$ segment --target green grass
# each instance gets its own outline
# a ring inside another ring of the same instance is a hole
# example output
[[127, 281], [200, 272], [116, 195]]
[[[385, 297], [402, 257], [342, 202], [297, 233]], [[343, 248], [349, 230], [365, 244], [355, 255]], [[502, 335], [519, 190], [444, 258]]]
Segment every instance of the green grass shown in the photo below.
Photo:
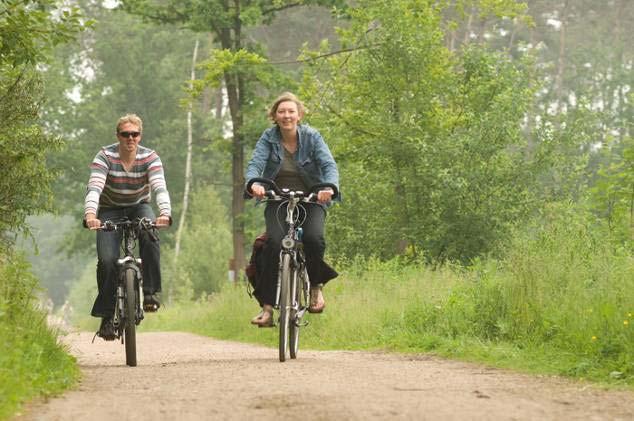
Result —
[[[315, 349], [380, 350], [413, 353], [423, 352], [532, 373], [559, 375], [610, 385], [632, 388], [634, 380], [634, 259], [628, 250], [603, 241], [577, 217], [565, 213], [540, 227], [519, 232], [503, 259], [482, 259], [468, 269], [447, 267], [437, 270], [419, 265], [370, 262], [348, 264], [341, 275], [324, 289], [328, 305], [323, 315], [309, 315], [310, 325], [302, 332], [301, 347]], [[276, 329], [258, 329], [248, 323], [258, 310], [256, 303], [247, 296], [244, 286], [226, 286], [221, 293], [197, 302], [176, 304], [148, 317], [141, 327], [146, 330], [183, 330], [220, 338], [276, 346], [277, 333]]]
[[[538, 374], [560, 375], [614, 385], [634, 385], [629, 352], [634, 344], [629, 326], [603, 326], [605, 334], [620, 327], [626, 335], [618, 336], [605, 347], [592, 340], [593, 332], [571, 327], [572, 334], [565, 334], [566, 327], [562, 326], [560, 332], [548, 329], [531, 337], [491, 335], [483, 329], [490, 324], [501, 325], [510, 323], [501, 316], [494, 321], [479, 312], [480, 308], [473, 300], [473, 294], [491, 295], [491, 299], [501, 294], [491, 286], [484, 287], [474, 280], [475, 273], [447, 269], [433, 271], [423, 267], [411, 267], [402, 269], [374, 267], [361, 275], [345, 273], [325, 289], [327, 308], [322, 315], [309, 315], [310, 325], [302, 330], [301, 346], [305, 349], [377, 350], [410, 353], [432, 353], [436, 355]], [[228, 286], [220, 294], [192, 303], [181, 303], [166, 307], [156, 314], [148, 316], [141, 326], [141, 330], [163, 330], [188, 331], [216, 338], [256, 343], [274, 347], [277, 343], [277, 329], [257, 329], [248, 322], [259, 311], [256, 302], [248, 297], [244, 286]], [[575, 318], [566, 316], [561, 309], [556, 314], [573, 323]], [[567, 342], [575, 335], [580, 335], [578, 342]]]
[[29, 273], [27, 265], [20, 256], [10, 256], [0, 260], [0, 339], [0, 414], [0, 419], [6, 419], [15, 414], [24, 402], [34, 398], [55, 395], [75, 384], [80, 375], [74, 359], [58, 341], [57, 334], [47, 326], [43, 312], [35, 309], [33, 295], [38, 281]]

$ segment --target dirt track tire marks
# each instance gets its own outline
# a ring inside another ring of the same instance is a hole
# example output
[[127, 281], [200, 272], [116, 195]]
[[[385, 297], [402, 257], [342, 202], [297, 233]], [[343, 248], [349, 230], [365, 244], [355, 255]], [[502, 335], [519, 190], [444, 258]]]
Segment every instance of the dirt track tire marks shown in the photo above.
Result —
[[337, 351], [320, 352], [303, 350], [299, 359], [280, 363], [273, 348], [216, 340], [185, 333], [162, 332], [137, 334], [138, 367], [126, 367], [123, 347], [118, 343], [92, 342], [92, 333], [70, 333], [64, 339], [81, 366], [83, 378], [78, 388], [59, 397], [29, 405], [16, 420], [197, 420], [214, 419], [231, 420], [289, 418], [292, 413], [308, 420], [363, 420], [370, 419], [455, 420], [560, 420], [564, 419], [619, 420], [634, 419], [634, 392], [606, 391], [583, 384], [550, 377], [535, 377], [424, 356], [409, 356], [378, 353]]

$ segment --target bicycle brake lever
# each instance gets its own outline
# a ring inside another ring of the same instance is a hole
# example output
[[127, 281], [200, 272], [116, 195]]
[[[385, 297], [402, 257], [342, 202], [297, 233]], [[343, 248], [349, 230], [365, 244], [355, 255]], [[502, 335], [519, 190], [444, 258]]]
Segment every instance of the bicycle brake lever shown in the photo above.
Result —
[[159, 239], [155, 232], [156, 229], [157, 228], [152, 226], [151, 228], [147, 230], [148, 233], [150, 237], [153, 242], [157, 242]]
[[143, 228], [148, 234], [153, 242], [157, 242], [159, 239], [155, 232], [156, 228], [156, 226], [150, 219], [146, 218], [142, 218], [139, 222], [140, 222], [140, 224]]

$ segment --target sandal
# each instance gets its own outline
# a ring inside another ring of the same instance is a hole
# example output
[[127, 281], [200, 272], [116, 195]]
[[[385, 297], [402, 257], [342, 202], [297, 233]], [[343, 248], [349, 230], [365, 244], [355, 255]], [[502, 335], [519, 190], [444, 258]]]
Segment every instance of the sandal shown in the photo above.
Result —
[[262, 328], [267, 327], [274, 327], [273, 315], [273, 311], [272, 306], [268, 305], [264, 305], [260, 313], [255, 317], [251, 320], [251, 324], [257, 325], [257, 326]]
[[308, 310], [309, 313], [322, 313], [325, 307], [325, 303], [322, 290], [323, 285], [319, 283], [316, 287], [311, 287], [310, 292], [310, 304]]

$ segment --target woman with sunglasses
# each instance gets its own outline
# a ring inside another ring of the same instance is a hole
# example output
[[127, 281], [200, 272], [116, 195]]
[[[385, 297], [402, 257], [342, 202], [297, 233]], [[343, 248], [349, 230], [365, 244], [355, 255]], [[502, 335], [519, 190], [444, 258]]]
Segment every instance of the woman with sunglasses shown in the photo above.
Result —
[[[117, 272], [116, 261], [119, 257], [119, 232], [98, 230], [103, 221], [120, 219], [126, 217], [131, 220], [146, 217], [154, 221], [158, 227], [171, 225], [171, 207], [169, 194], [167, 190], [161, 160], [155, 151], [139, 145], [142, 137], [142, 121], [137, 115], [129, 114], [120, 118], [116, 126], [116, 135], [118, 142], [101, 148], [90, 165], [91, 170], [85, 198], [84, 213], [86, 226], [92, 230], [97, 230], [97, 253], [98, 257], [97, 272], [98, 295], [92, 308], [91, 315], [102, 319], [98, 335], [106, 340], [115, 340], [115, 334], [112, 320], [115, 304], [115, 288]], [[160, 305], [156, 295], [161, 289], [160, 252], [158, 241], [151, 241], [147, 232], [142, 232], [139, 239], [143, 276], [144, 307], [146, 311], [156, 311]], [[150, 203], [151, 193], [154, 193], [160, 216], [156, 219]]]

